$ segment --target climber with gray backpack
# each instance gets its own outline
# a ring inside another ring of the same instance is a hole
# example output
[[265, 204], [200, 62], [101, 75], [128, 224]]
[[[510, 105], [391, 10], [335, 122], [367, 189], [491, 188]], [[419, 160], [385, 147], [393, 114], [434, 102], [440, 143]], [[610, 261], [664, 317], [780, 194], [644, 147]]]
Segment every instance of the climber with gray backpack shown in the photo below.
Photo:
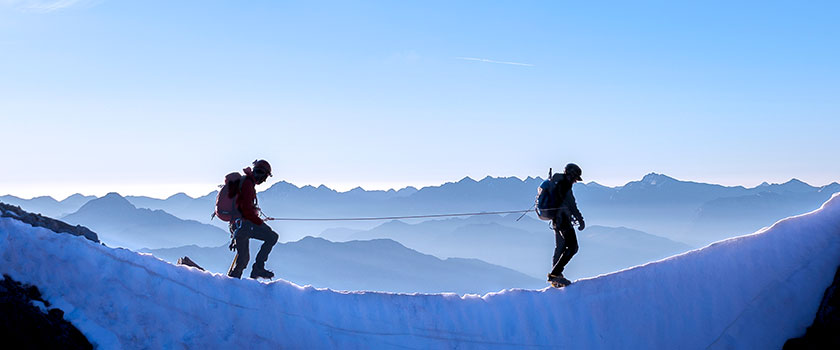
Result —
[[249, 261], [249, 242], [251, 238], [264, 241], [257, 254], [250, 275], [252, 279], [263, 278], [270, 279], [275, 275], [264, 267], [272, 248], [280, 237], [260, 217], [260, 210], [257, 204], [255, 185], [264, 183], [268, 177], [272, 176], [270, 164], [264, 160], [255, 160], [252, 167], [243, 168], [244, 175], [237, 172], [228, 174], [225, 178], [225, 183], [217, 196], [214, 216], [229, 223], [232, 240], [229, 248], [237, 252], [227, 274], [234, 278], [240, 278]]
[[548, 276], [548, 281], [553, 287], [560, 288], [572, 283], [563, 276], [563, 270], [570, 260], [578, 251], [578, 242], [573, 224], [577, 224], [579, 230], [583, 230], [585, 226], [584, 220], [577, 206], [572, 190], [573, 184], [578, 181], [582, 181], [582, 169], [574, 163], [568, 163], [565, 168], [564, 173], [558, 173], [552, 174], [550, 168], [548, 179], [543, 182], [538, 189], [536, 208], [537, 215], [541, 220], [551, 220], [551, 227], [555, 232], [555, 249], [552, 261], [552, 269]]

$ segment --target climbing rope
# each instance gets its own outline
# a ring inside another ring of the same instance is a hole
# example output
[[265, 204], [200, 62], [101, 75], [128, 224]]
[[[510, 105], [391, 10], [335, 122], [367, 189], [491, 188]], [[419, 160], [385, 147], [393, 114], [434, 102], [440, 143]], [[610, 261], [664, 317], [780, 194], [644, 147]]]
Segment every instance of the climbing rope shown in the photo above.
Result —
[[489, 215], [512, 214], [518, 214], [522, 212], [523, 216], [533, 209], [533, 207], [526, 210], [497, 211], [485, 212], [459, 213], [436, 214], [422, 215], [391, 216], [377, 217], [356, 217], [334, 218], [304, 218], [282, 217], [275, 218], [273, 217], [265, 217], [264, 220], [275, 221], [367, 221], [388, 220], [409, 219], [430, 218], [453, 217]]

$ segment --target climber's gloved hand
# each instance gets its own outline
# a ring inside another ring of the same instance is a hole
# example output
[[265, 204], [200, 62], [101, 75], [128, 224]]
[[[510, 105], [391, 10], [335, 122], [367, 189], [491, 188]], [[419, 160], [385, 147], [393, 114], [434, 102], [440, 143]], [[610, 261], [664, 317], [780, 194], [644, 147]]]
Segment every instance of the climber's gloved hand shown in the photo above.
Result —
[[585, 227], [585, 223], [583, 219], [580, 219], [579, 222], [578, 230], [583, 231]]

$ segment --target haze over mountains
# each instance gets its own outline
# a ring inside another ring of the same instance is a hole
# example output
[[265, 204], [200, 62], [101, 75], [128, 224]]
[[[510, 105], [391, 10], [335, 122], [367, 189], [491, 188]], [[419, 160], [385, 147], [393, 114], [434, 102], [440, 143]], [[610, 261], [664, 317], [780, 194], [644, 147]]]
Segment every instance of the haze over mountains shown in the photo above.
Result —
[[[584, 190], [575, 192], [579, 202], [590, 204], [588, 211], [598, 220], [599, 224], [630, 227], [687, 243], [697, 247], [731, 236], [749, 233], [771, 224], [779, 218], [808, 212], [816, 209], [833, 194], [840, 191], [840, 184], [834, 183], [821, 187], [814, 187], [795, 179], [782, 184], [769, 185], [765, 184], [752, 188], [745, 188], [741, 186], [730, 187], [677, 180], [661, 174], [648, 174], [642, 180], [612, 189], [588, 187]], [[765, 215], [740, 215], [740, 211], [752, 211], [756, 209], [743, 205], [743, 200], [750, 200], [752, 204], [762, 206], [767, 211]]]
[[[401, 291], [488, 291], [501, 286], [530, 287], [534, 281], [542, 281], [550, 266], [555, 240], [548, 224], [529, 215], [516, 222], [518, 214], [426, 220], [323, 222], [270, 221], [285, 245], [278, 245], [269, 263], [280, 275], [299, 283], [338, 288]], [[817, 188], [794, 179], [783, 184], [763, 184], [754, 188], [731, 187], [678, 180], [654, 173], [620, 187], [605, 187], [593, 182], [575, 185], [575, 195], [589, 228], [578, 233], [581, 249], [565, 272], [572, 279], [607, 273], [674, 255], [724, 238], [750, 233], [783, 217], [810, 212], [840, 189], [837, 183]], [[182, 193], [161, 199], [112, 193], [100, 198], [75, 195], [59, 202], [46, 196], [28, 200], [4, 195], [1, 200], [38, 213], [70, 213], [59, 217], [69, 223], [86, 225], [98, 233], [105, 244], [133, 249], [151, 248], [153, 253], [171, 260], [187, 254], [213, 271], [225, 273], [234, 254], [226, 248], [229, 237], [226, 223], [211, 219], [216, 192], [211, 193], [194, 199]], [[282, 181], [259, 193], [259, 204], [268, 215], [279, 217], [317, 218], [390, 216], [491, 211], [524, 210], [532, 206], [541, 178], [485, 178], [479, 181], [468, 178], [438, 186], [385, 191], [368, 191], [358, 188], [342, 193], [323, 186], [296, 186]], [[495, 276], [471, 286], [453, 276], [482, 276], [488, 274]], [[304, 236], [321, 237], [335, 242], [364, 241], [336, 243]]]
[[[266, 266], [284, 279], [298, 284], [338, 290], [367, 290], [412, 293], [453, 292], [461, 294], [468, 293], [485, 293], [510, 288], [540, 288], [546, 286], [543, 280], [527, 276], [523, 273], [475, 259], [452, 258], [442, 259], [410, 249], [392, 240], [384, 239], [335, 243], [321, 238], [307, 237], [295, 242], [275, 244]], [[234, 255], [227, 247], [207, 248], [189, 246], [175, 248], [143, 250], [163, 259], [174, 263], [179, 258], [186, 255], [211, 272], [226, 273]], [[251, 251], [256, 252], [261, 242], [251, 241]], [[250, 265], [244, 275], [250, 274]]]
[[[554, 234], [546, 223], [526, 216], [516, 222], [518, 215], [497, 216], [493, 215], [476, 217], [426, 221], [415, 224], [409, 224], [399, 221], [391, 221], [369, 230], [332, 229], [324, 231], [322, 237], [334, 241], [363, 240], [386, 238], [392, 239], [414, 249], [440, 257], [463, 257], [474, 258], [520, 271], [536, 278], [544, 278], [551, 266], [554, 244]], [[567, 267], [566, 274], [569, 278], [576, 278], [599, 275], [663, 258], [690, 250], [688, 245], [628, 228], [616, 228], [593, 225], [578, 233], [580, 251]]]
[[100, 198], [91, 200], [85, 204], [77, 212], [65, 216], [60, 219], [72, 224], [81, 224], [99, 233], [102, 241], [108, 245], [132, 249], [169, 247], [196, 244], [202, 246], [219, 246], [228, 241], [229, 233], [216, 227], [191, 220], [183, 220], [161, 210], [139, 209], [117, 193], [110, 193]]
[[42, 196], [29, 199], [23, 199], [9, 195], [0, 196], [0, 202], [19, 206], [28, 211], [39, 213], [46, 216], [57, 218], [74, 212], [87, 202], [97, 197], [93, 196], [85, 196], [77, 193], [66, 198], [60, 201], [48, 196]]
[[803, 213], [814, 207], [814, 203], [824, 201], [834, 193], [840, 192], [840, 186], [836, 183], [823, 187], [815, 191], [808, 185], [796, 179], [783, 185], [770, 185], [764, 184], [758, 187], [759, 191], [739, 196], [718, 198], [707, 202], [700, 206], [693, 220], [690, 230], [685, 236], [686, 241], [692, 237], [708, 235], [713, 239], [720, 239], [732, 236], [742, 232], [748, 232], [756, 230], [758, 225], [764, 226], [776, 219], [796, 214], [797, 210]]
[[[617, 187], [606, 187], [593, 182], [575, 185], [575, 196], [587, 222], [591, 225], [631, 228], [698, 247], [723, 238], [752, 232], [781, 218], [814, 210], [833, 193], [840, 191], [840, 184], [836, 183], [820, 187], [814, 187], [795, 179], [782, 184], [763, 184], [754, 188], [732, 187], [679, 180], [652, 172], [639, 180]], [[459, 181], [418, 189], [409, 187], [398, 191], [366, 191], [358, 188], [345, 192], [338, 192], [323, 186], [296, 186], [282, 181], [259, 193], [259, 203], [267, 215], [279, 217], [327, 218], [334, 217], [409, 215], [528, 209], [533, 204], [536, 189], [543, 179], [530, 177], [523, 180], [514, 177], [502, 178], [487, 177], [479, 181], [467, 177]], [[181, 218], [212, 224], [224, 229], [226, 224], [217, 220], [210, 221], [216, 191], [194, 199], [182, 193], [165, 199], [131, 196], [125, 198], [139, 208], [160, 209]], [[327, 229], [341, 227], [353, 229], [371, 229], [382, 222], [297, 222], [275, 221], [270, 224], [280, 233], [282, 241], [294, 241], [306, 236], [317, 236]], [[40, 213], [72, 212], [82, 197], [74, 196], [58, 204], [46, 197], [26, 201], [12, 196], [4, 196], [0, 200]]]

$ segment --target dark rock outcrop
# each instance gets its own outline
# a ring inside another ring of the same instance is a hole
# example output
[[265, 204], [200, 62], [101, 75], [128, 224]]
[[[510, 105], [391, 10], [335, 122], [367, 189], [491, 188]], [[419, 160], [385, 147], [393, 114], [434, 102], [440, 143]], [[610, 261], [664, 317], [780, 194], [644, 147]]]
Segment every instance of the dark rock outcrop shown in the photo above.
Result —
[[0, 202], [0, 217], [10, 217], [29, 224], [35, 227], [43, 227], [58, 233], [66, 233], [78, 236], [82, 236], [96, 243], [100, 243], [97, 234], [84, 226], [78, 225], [74, 226], [61, 221], [57, 220], [37, 214], [30, 213], [23, 210], [19, 206], [14, 206]]
[[202, 271], [206, 270], [200, 266], [187, 256], [178, 259], [177, 262], [178, 265], [183, 265], [187, 266], [194, 267]]
[[788, 340], [784, 345], [783, 349], [787, 350], [804, 349], [840, 349], [840, 289], [840, 266], [835, 275], [832, 285], [825, 291], [824, 296], [816, 315], [814, 322], [807, 330], [805, 335], [801, 337]]
[[[50, 308], [50, 303], [42, 298], [39, 290], [34, 286], [25, 286], [5, 275], [0, 283], [0, 338], [3, 344], [13, 344], [13, 348], [24, 349], [92, 349], [92, 345], [78, 329], [64, 319], [64, 312], [57, 308]], [[27, 212], [16, 206], [0, 203], [0, 217], [9, 217], [29, 224], [35, 227], [43, 227], [57, 233], [65, 233], [83, 237], [94, 242], [99, 243], [97, 234], [83, 226], [73, 226], [58, 220], [40, 215]]]
[[[25, 286], [6, 275], [0, 283], [0, 338], [4, 344], [13, 346], [18, 349], [92, 349], [93, 347], [80, 331], [63, 318], [64, 314], [60, 309], [54, 308], [50, 309], [50, 303], [42, 299], [39, 289], [33, 286]], [[46, 312], [36, 305], [41, 305]]]

